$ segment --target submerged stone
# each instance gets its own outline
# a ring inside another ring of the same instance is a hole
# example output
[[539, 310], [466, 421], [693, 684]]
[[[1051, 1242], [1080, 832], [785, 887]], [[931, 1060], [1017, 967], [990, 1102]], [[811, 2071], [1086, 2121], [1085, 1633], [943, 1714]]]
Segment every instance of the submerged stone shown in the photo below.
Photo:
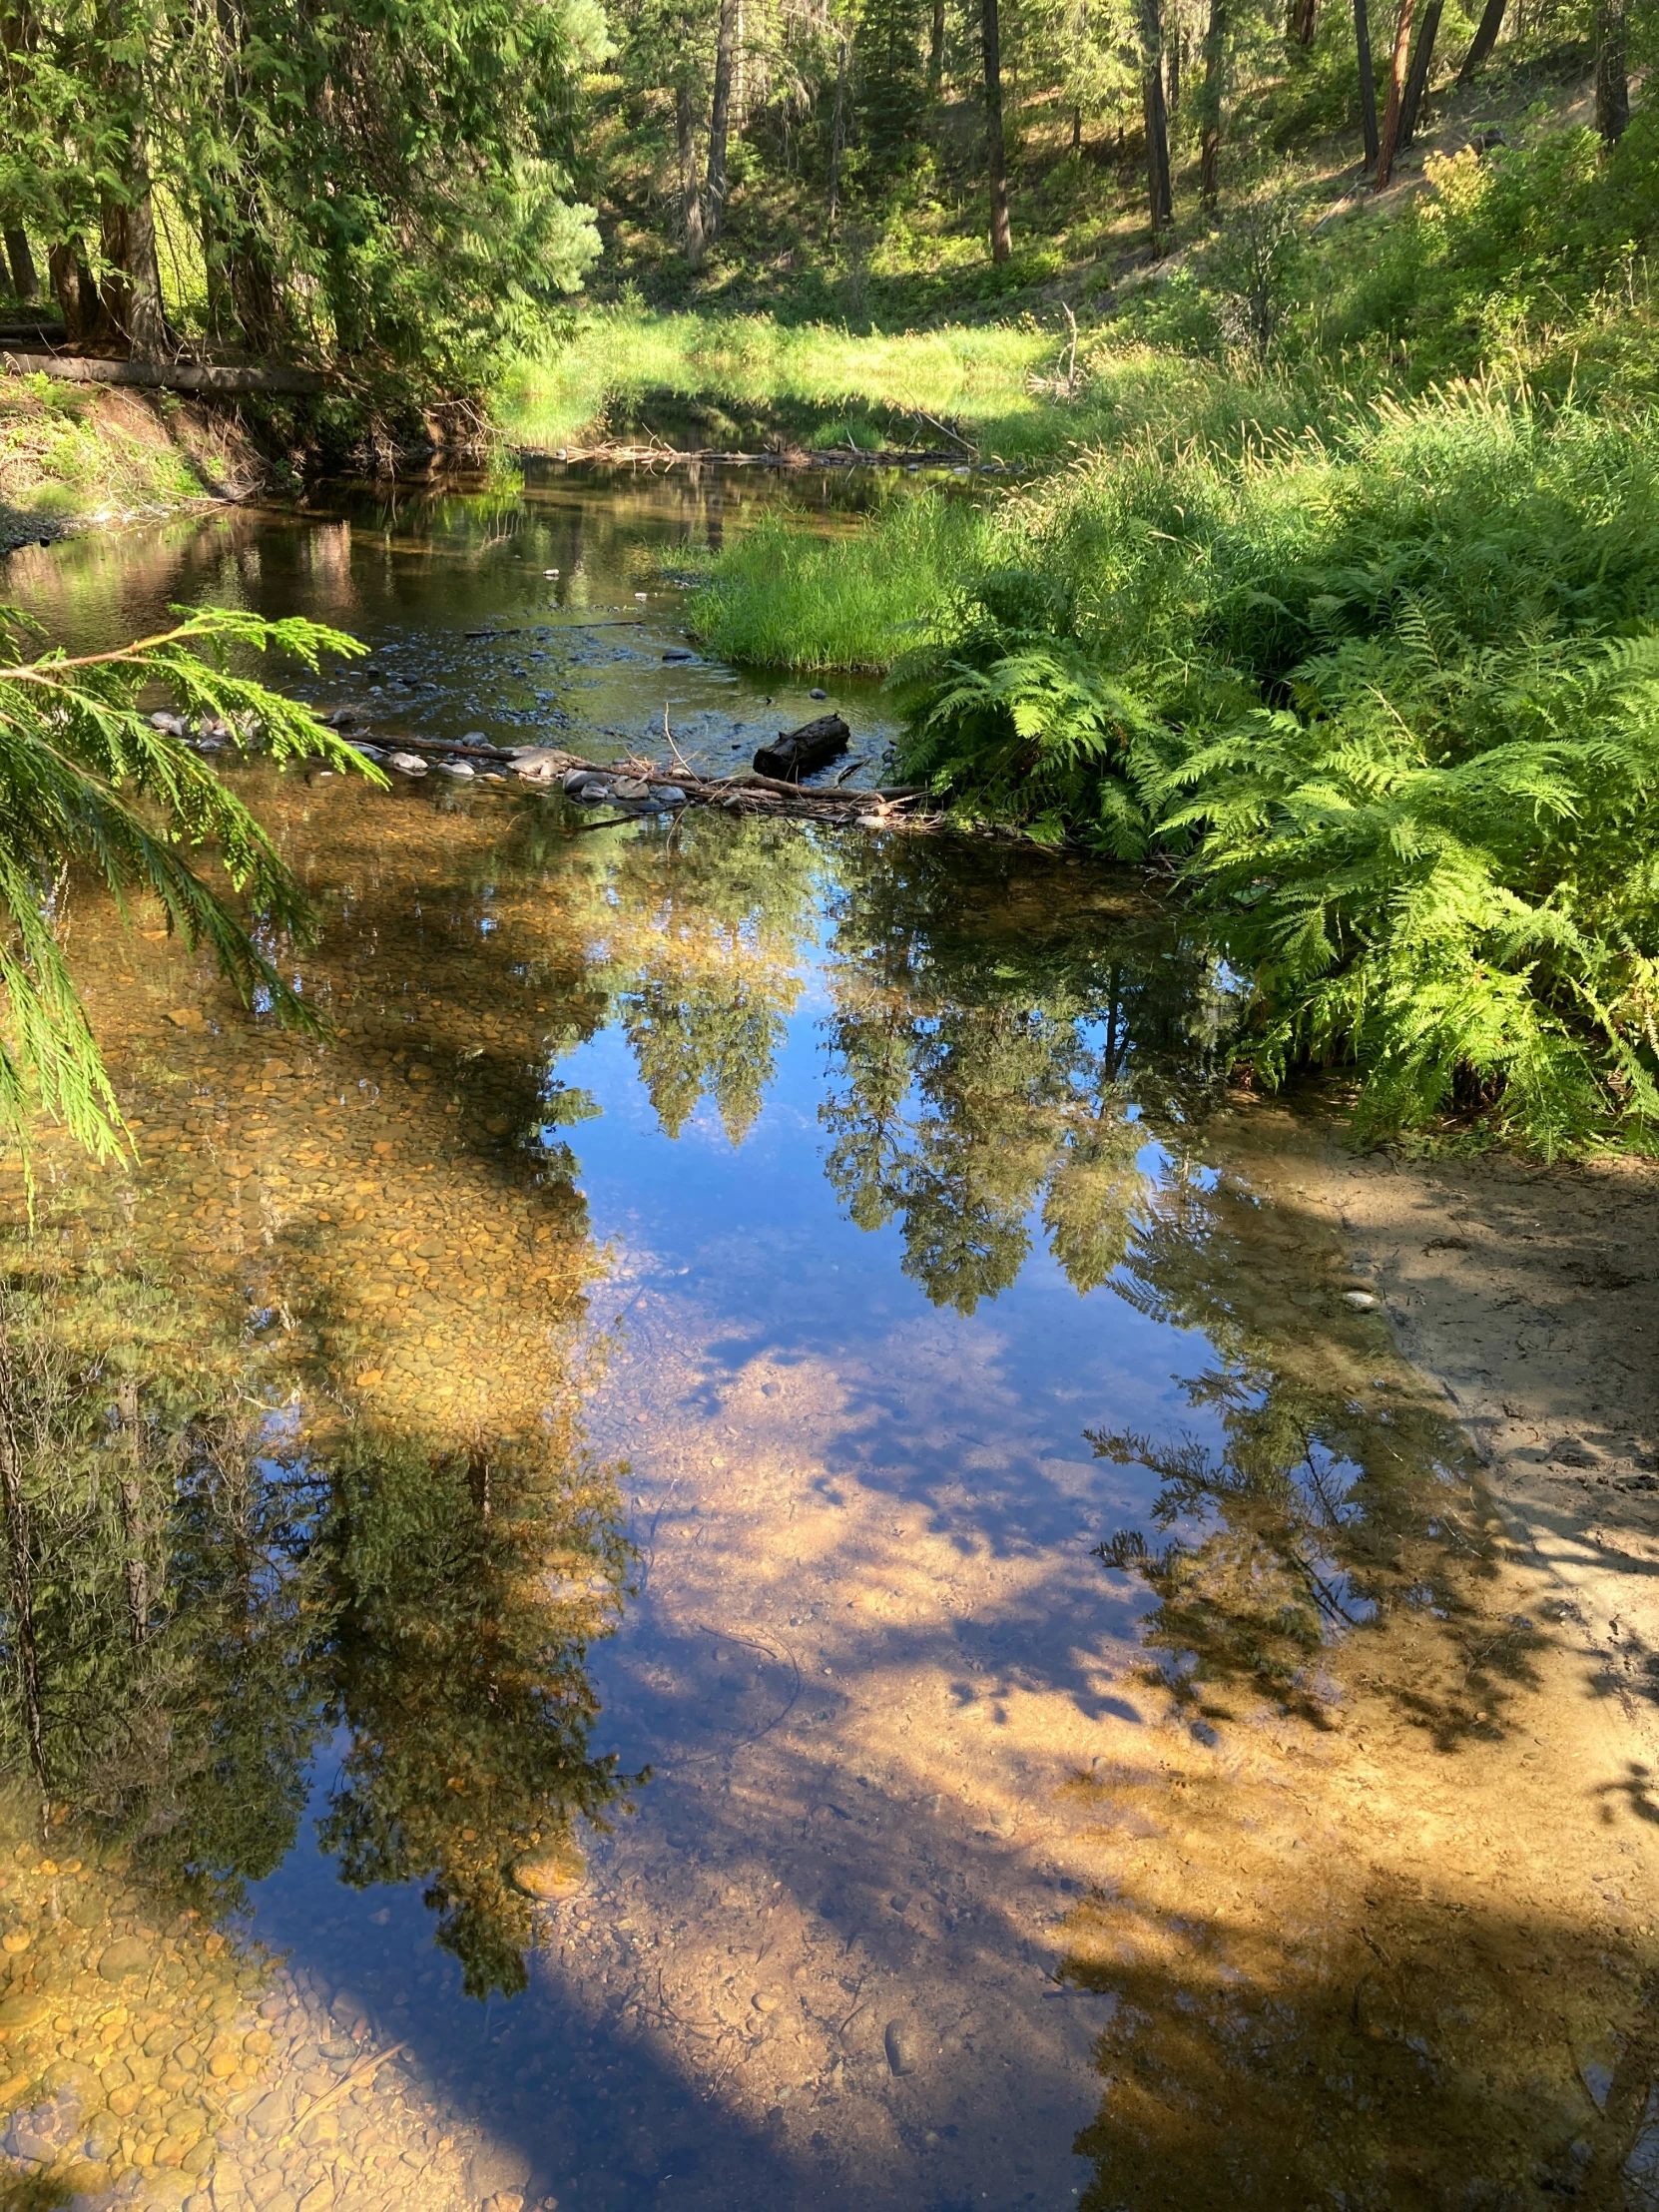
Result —
[[522, 1894], [542, 1902], [558, 1902], [578, 1894], [586, 1884], [587, 1870], [584, 1856], [574, 1844], [566, 1840], [525, 1855], [515, 1865], [512, 1872], [513, 1884]]
[[148, 1945], [138, 1936], [120, 1937], [105, 1948], [99, 1962], [99, 1972], [105, 1979], [116, 1980], [148, 1971], [152, 1963], [152, 1953]]

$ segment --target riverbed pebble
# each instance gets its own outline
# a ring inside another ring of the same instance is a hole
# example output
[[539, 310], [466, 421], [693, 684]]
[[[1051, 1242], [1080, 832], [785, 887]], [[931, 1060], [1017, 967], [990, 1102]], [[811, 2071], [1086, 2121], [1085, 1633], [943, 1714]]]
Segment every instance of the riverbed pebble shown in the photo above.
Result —
[[386, 757], [386, 765], [406, 776], [419, 777], [427, 773], [428, 764], [418, 756], [401, 751], [392, 751]]
[[458, 780], [473, 780], [475, 775], [473, 767], [467, 762], [457, 760], [445, 759], [436, 763], [440, 772]]

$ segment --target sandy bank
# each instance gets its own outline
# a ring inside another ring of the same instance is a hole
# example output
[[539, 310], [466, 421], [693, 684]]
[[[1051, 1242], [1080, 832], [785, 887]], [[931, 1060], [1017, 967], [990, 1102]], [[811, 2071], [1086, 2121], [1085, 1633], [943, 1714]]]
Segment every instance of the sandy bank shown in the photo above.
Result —
[[1659, 1759], [1659, 1498], [1654, 1362], [1659, 1303], [1659, 1168], [1626, 1158], [1545, 1168], [1502, 1157], [1414, 1164], [1346, 1154], [1332, 1141], [1320, 1170], [1327, 1202], [1339, 1214], [1356, 1266], [1373, 1276], [1405, 1357], [1443, 1389], [1470, 1435], [1512, 1533], [1561, 1585], [1590, 1651], [1648, 1750]]

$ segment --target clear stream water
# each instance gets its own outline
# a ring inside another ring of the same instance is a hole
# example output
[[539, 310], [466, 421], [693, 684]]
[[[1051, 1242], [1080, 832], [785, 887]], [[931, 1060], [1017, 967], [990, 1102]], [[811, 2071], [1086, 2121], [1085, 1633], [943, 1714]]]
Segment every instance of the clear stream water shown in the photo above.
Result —
[[[1585, 1670], [1523, 1573], [1429, 1393], [1404, 1370], [1320, 1199], [1320, 1132], [1217, 1084], [1234, 984], [1215, 952], [1111, 870], [1009, 847], [699, 818], [597, 829], [552, 795], [430, 778], [389, 791], [257, 765], [235, 771], [312, 892], [323, 931], [294, 972], [335, 1026], [322, 1045], [277, 1035], [158, 931], [77, 896], [73, 941], [140, 1149], [137, 1166], [94, 1173], [49, 1141], [35, 1230], [11, 1203], [14, 1295], [76, 1354], [25, 1377], [69, 1504], [37, 1503], [75, 1572], [43, 1580], [38, 1629], [55, 1824], [42, 1840], [20, 1778], [12, 1917], [8, 2158], [24, 2200], [227, 2206], [949, 2207], [1647, 2204], [1659, 2138], [1649, 2116], [1642, 1841], [1586, 1812], [1604, 1769], [1579, 1722]], [[306, 511], [174, 521], [15, 556], [6, 590], [70, 643], [111, 642], [203, 599], [317, 616], [359, 635], [371, 661], [297, 689], [367, 709], [377, 733], [549, 740], [605, 759], [675, 738], [711, 766], [819, 710], [803, 689], [686, 658], [674, 563], [786, 496], [842, 530], [862, 495], [847, 482], [545, 468], [522, 487], [329, 488]], [[830, 686], [873, 778], [892, 727], [876, 688]], [[168, 1958], [139, 1996], [102, 1958], [131, 1930]], [[551, 1855], [569, 1894], [533, 1905], [519, 1885]]]

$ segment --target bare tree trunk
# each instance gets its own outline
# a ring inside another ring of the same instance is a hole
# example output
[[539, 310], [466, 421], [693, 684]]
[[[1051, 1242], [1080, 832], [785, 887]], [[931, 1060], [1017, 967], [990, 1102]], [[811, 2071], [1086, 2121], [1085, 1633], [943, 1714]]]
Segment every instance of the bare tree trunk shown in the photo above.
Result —
[[1200, 200], [1205, 213], [1215, 215], [1219, 198], [1219, 160], [1228, 32], [1228, 0], [1212, 0], [1203, 49], [1204, 71], [1200, 152]]
[[1401, 0], [1392, 57], [1388, 93], [1375, 180], [1375, 190], [1382, 191], [1389, 182], [1397, 144], [1409, 46], [1414, 0]]
[[1461, 86], [1471, 83], [1495, 45], [1504, 19], [1506, 0], [1487, 0], [1475, 33], [1458, 73], [1457, 83]]
[[1597, 130], [1608, 146], [1616, 143], [1628, 126], [1630, 118], [1626, 41], [1626, 0], [1597, 0], [1596, 19], [1597, 52], [1595, 109]]
[[676, 127], [681, 186], [683, 241], [686, 260], [693, 270], [700, 268], [705, 257], [702, 200], [696, 173], [696, 140], [690, 88], [683, 82], [676, 86]]
[[722, 0], [718, 29], [703, 223], [705, 251], [717, 243], [722, 226], [727, 188], [727, 165], [739, 0]]
[[5, 251], [9, 263], [12, 288], [17, 297], [26, 303], [33, 303], [39, 299], [39, 280], [26, 233], [20, 226], [7, 226], [3, 233]]
[[1317, 14], [1318, 0], [1292, 0], [1292, 4], [1288, 28], [1292, 42], [1305, 49], [1313, 45], [1317, 29]]
[[844, 34], [839, 41], [835, 95], [832, 119], [828, 215], [828, 237], [833, 241], [838, 215], [840, 169], [845, 140], [845, 101], [848, 49]]
[[30, 1763], [43, 1793], [46, 1788], [38, 1651], [33, 1604], [33, 1567], [28, 1509], [22, 1487], [22, 1460], [19, 1440], [9, 1311], [0, 1296], [0, 1506], [4, 1515], [15, 1642]]
[[1011, 235], [1007, 188], [1001, 76], [999, 0], [980, 0], [986, 122], [990, 244], [993, 264], [1005, 264], [1011, 255]]
[[1444, 0], [1428, 0], [1421, 22], [1401, 105], [1397, 146], [1400, 151], [1411, 145], [1432, 64], [1433, 53]]
[[931, 15], [929, 52], [927, 75], [929, 90], [933, 98], [937, 99], [941, 89], [945, 39], [945, 13], [944, 0], [933, 0]]
[[1166, 97], [1167, 115], [1173, 117], [1179, 112], [1182, 84], [1182, 68], [1181, 39], [1177, 37], [1169, 42], [1166, 55]]
[[1360, 96], [1366, 160], [1366, 166], [1375, 171], [1379, 159], [1380, 141], [1376, 96], [1375, 74], [1369, 15], [1369, 0], [1353, 0]]
[[1143, 95], [1150, 216], [1154, 251], [1159, 251], [1163, 229], [1172, 221], [1173, 210], [1163, 72], [1163, 35], [1160, 0], [1141, 0], [1143, 59]]

